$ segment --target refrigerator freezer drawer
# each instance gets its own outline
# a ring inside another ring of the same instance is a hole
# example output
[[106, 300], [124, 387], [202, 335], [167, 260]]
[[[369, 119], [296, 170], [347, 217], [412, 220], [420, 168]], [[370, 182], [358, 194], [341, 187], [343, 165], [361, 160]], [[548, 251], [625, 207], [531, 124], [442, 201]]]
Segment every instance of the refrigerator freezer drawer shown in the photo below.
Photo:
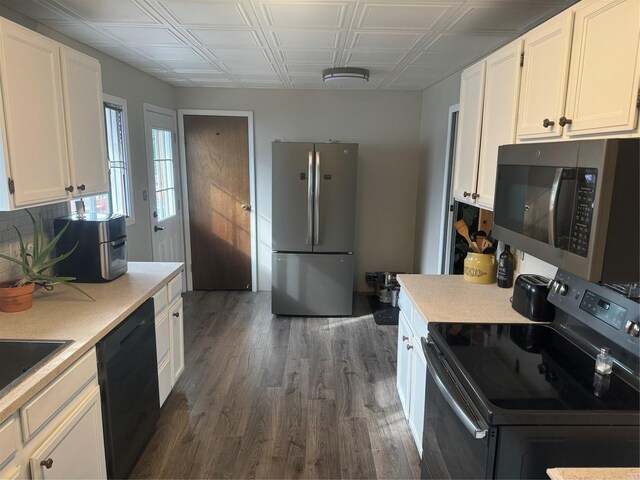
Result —
[[278, 315], [313, 316], [348, 316], [352, 314], [353, 291], [353, 255], [345, 254], [292, 254], [272, 253], [272, 313]]

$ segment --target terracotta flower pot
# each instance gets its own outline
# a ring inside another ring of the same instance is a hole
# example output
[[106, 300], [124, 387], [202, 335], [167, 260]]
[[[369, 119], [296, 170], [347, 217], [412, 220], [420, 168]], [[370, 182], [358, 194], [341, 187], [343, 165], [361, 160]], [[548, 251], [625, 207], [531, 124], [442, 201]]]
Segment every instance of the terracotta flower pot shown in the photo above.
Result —
[[35, 283], [30, 283], [22, 286], [14, 287], [15, 281], [8, 281], [6, 282], [0, 282], [0, 311], [12, 313], [30, 309], [32, 306], [33, 293], [35, 288]]

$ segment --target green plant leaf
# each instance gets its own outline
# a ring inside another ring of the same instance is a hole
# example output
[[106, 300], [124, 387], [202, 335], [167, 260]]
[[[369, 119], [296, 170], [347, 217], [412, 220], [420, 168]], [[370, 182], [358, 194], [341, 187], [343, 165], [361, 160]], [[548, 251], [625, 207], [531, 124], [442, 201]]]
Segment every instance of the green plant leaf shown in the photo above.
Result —
[[7, 260], [20, 265], [24, 265], [22, 261], [12, 257], [4, 255], [5, 254], [0, 254], [0, 258]]
[[59, 262], [70, 256], [76, 249], [78, 245], [77, 243], [70, 251], [57, 257], [51, 259], [43, 263], [41, 269], [43, 271], [45, 271]]
[[42, 251], [38, 253], [38, 257], [34, 259], [32, 266], [33, 270], [40, 272], [44, 270], [41, 265], [45, 262], [68, 227], [70, 223], [69, 221], [65, 226], [46, 246], [43, 245]]
[[59, 283], [75, 289], [95, 302], [95, 299], [92, 297], [78, 286], [70, 282], [76, 278], [74, 277], [58, 277], [39, 274], [37, 280], [42, 280], [46, 281], [50, 283]]

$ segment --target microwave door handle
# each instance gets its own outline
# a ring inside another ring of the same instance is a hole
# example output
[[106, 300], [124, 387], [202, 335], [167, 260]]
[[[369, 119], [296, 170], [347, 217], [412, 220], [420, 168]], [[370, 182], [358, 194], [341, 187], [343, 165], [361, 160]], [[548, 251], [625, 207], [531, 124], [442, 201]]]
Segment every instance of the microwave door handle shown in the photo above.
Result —
[[321, 176], [320, 167], [320, 152], [316, 150], [315, 161], [315, 189], [314, 210], [315, 208], [314, 217], [314, 245], [318, 245], [320, 238], [320, 174]]
[[313, 244], [313, 218], [314, 212], [313, 207], [314, 203], [313, 192], [313, 151], [309, 151], [308, 160], [307, 187], [307, 197], [308, 204], [307, 215], [308, 219], [307, 242], [308, 246]]
[[458, 391], [450, 374], [446, 372], [446, 368], [436, 352], [433, 343], [422, 338], [423, 348], [427, 358], [428, 367], [437, 387], [444, 398], [453, 411], [464, 426], [475, 439], [481, 439], [486, 437], [488, 433], [488, 426], [482, 422], [475, 419], [473, 414], [468, 411], [468, 407], [461, 401], [455, 398], [453, 392]]
[[565, 168], [557, 168], [555, 174], [551, 189], [549, 203], [548, 226], [548, 245], [555, 249], [557, 242], [557, 234], [556, 230], [557, 220], [557, 209], [561, 187]]

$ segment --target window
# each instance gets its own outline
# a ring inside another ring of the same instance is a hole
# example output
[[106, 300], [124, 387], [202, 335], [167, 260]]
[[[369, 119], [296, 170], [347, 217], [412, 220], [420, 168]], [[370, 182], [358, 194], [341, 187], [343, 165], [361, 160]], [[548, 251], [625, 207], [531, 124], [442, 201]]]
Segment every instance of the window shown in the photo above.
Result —
[[[128, 218], [127, 223], [133, 223], [133, 212], [130, 191], [129, 166], [127, 130], [126, 100], [108, 95], [104, 95], [105, 130], [109, 179], [109, 193], [83, 198], [85, 205], [85, 211], [89, 213], [122, 214]], [[71, 201], [72, 210], [75, 214], [75, 201]]]
[[154, 171], [157, 221], [160, 222], [176, 215], [175, 185], [174, 176], [174, 163], [172, 145], [172, 131], [152, 128], [153, 161]]

